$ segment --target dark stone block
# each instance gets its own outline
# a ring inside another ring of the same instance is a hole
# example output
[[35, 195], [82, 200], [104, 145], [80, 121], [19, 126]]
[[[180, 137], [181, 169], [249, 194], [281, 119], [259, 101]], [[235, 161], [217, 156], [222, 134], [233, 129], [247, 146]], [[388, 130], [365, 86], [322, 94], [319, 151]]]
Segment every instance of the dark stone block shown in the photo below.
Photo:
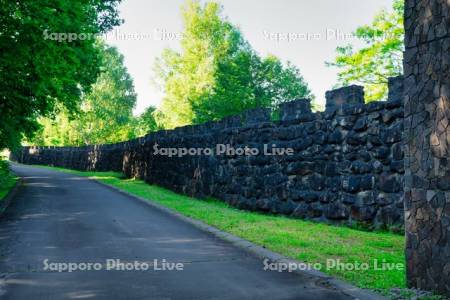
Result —
[[330, 106], [332, 107], [328, 107], [323, 113], [324, 119], [326, 120], [330, 120], [334, 118], [336, 114], [338, 107]]
[[314, 174], [314, 175], [306, 177], [306, 182], [310, 188], [312, 190], [316, 191], [320, 191], [324, 189], [325, 187], [325, 178], [322, 176], [318, 174]]
[[348, 130], [353, 128], [354, 124], [356, 121], [357, 120], [355, 116], [338, 116], [332, 121], [332, 125], [335, 126], [339, 126], [343, 128]]
[[367, 143], [367, 135], [366, 135], [362, 133], [351, 132], [347, 135], [346, 140], [346, 141], [348, 144], [357, 146], [359, 145], [363, 145]]
[[362, 191], [364, 192], [359, 192], [356, 196], [356, 201], [354, 202], [354, 206], [359, 207], [364, 207], [368, 206], [373, 205], [376, 203], [376, 199], [375, 195], [373, 191]]
[[357, 199], [357, 197], [355, 195], [351, 194], [344, 193], [342, 196], [342, 203], [352, 205], [356, 203]]
[[322, 131], [318, 131], [314, 133], [314, 138], [313, 138], [315, 143], [322, 145], [326, 142], [327, 137], [325, 133]]
[[291, 190], [290, 193], [290, 197], [292, 200], [297, 202], [302, 201], [309, 203], [318, 201], [319, 197], [317, 193], [308, 191], [296, 190]]
[[274, 173], [276, 174], [271, 174], [264, 177], [264, 185], [267, 186], [275, 186], [279, 184], [287, 181], [287, 177], [281, 173]]
[[404, 169], [404, 161], [402, 160], [398, 161], [392, 161], [390, 164], [390, 170], [394, 172], [403, 174], [405, 170]]
[[[403, 87], [404, 77], [402, 76], [398, 76], [396, 77], [392, 77], [388, 78], [388, 102], [393, 103], [400, 103], [400, 106], [399, 104], [400, 107], [403, 99]], [[388, 108], [392, 108], [392, 106], [388, 106]]]
[[351, 163], [350, 168], [351, 171], [356, 174], [360, 174], [369, 173], [371, 169], [371, 167], [369, 164], [359, 161], [355, 161]]
[[342, 189], [347, 192], [351, 193], [355, 193], [359, 190], [361, 181], [360, 177], [356, 176], [347, 176], [342, 179]]
[[385, 143], [390, 144], [394, 143], [399, 142], [402, 140], [402, 136], [403, 128], [402, 128], [399, 126], [395, 126], [395, 127], [388, 129], [383, 130], [381, 133], [381, 140]]
[[312, 113], [311, 108], [311, 104], [309, 99], [298, 99], [293, 101], [282, 103], [279, 105], [281, 117], [281, 120], [284, 121], [296, 119], [301, 115], [307, 114], [311, 114]]
[[371, 135], [368, 138], [368, 142], [369, 142], [374, 145], [377, 146], [383, 145], [383, 143], [380, 137], [379, 136]]
[[388, 227], [392, 225], [397, 224], [401, 217], [402, 212], [399, 211], [395, 206], [391, 205], [386, 205], [388, 206], [381, 207], [379, 208], [377, 213], [375, 217], [375, 224], [379, 227], [383, 226], [383, 225]]
[[[386, 105], [386, 102], [382, 101], [375, 101], [368, 103], [368, 104], [366, 108], [368, 112], [376, 112], [380, 111], [384, 109]], [[372, 115], [372, 119], [380, 117], [380, 114], [378, 113]], [[369, 118], [370, 120], [370, 115]]]
[[326, 92], [326, 108], [329, 109], [330, 107], [339, 106], [345, 104], [359, 104], [364, 103], [364, 91], [362, 86], [351, 85], [351, 86], [345, 87]]
[[357, 115], [365, 112], [365, 104], [363, 103], [358, 103], [354, 104], [345, 104], [338, 107], [339, 113], [339, 114], [346, 115]]
[[343, 204], [339, 203], [330, 203], [327, 207], [325, 211], [325, 216], [330, 219], [333, 220], [343, 220], [348, 218], [349, 216], [350, 208], [347, 206]]
[[243, 119], [245, 124], [251, 124], [270, 121], [270, 110], [265, 108], [254, 108], [256, 109], [251, 109], [244, 112], [243, 115]]
[[367, 129], [368, 122], [368, 118], [365, 116], [361, 117], [360, 117], [355, 124], [353, 129], [356, 131], [362, 131], [366, 129]]
[[360, 189], [364, 191], [373, 189], [375, 186], [375, 177], [372, 175], [365, 175], [360, 177]]
[[365, 162], [369, 162], [371, 160], [371, 156], [369, 152], [365, 150], [362, 150], [358, 151], [358, 156], [361, 160]]
[[295, 204], [289, 201], [285, 201], [287, 202], [277, 202], [278, 205], [277, 212], [278, 213], [286, 215], [291, 215], [294, 210], [296, 206], [295, 205]]
[[393, 144], [392, 149], [392, 156], [394, 160], [403, 160], [404, 156], [404, 152], [403, 148], [402, 143], [395, 143], [397, 144]]
[[328, 177], [332, 177], [338, 175], [338, 173], [337, 164], [333, 162], [327, 162], [325, 165], [324, 169], [323, 174]]
[[294, 174], [303, 176], [308, 174], [312, 174], [314, 170], [314, 164], [310, 162], [293, 162], [288, 164], [286, 172], [291, 175]]
[[265, 212], [270, 212], [276, 201], [272, 200], [274, 199], [264, 198], [258, 198], [255, 203], [257, 209], [262, 211]]
[[390, 149], [387, 147], [383, 146], [376, 149], [374, 153], [374, 157], [378, 159], [387, 159], [390, 154]]
[[341, 184], [341, 178], [338, 176], [334, 176], [336, 177], [327, 177], [325, 180], [325, 186], [332, 192], [337, 192], [340, 190]]
[[376, 199], [376, 203], [380, 206], [384, 206], [388, 205], [393, 204], [398, 197], [400, 197], [396, 194], [386, 193], [379, 193]]
[[323, 208], [322, 204], [318, 202], [315, 202], [310, 204], [310, 208], [308, 212], [308, 217], [313, 219], [321, 217], [323, 213], [324, 208]]
[[347, 133], [339, 129], [335, 129], [329, 136], [329, 142], [332, 143], [337, 144], [342, 142], [347, 134]]
[[437, 185], [440, 190], [450, 191], [450, 170], [446, 172], [445, 176], [442, 176], [437, 179]]
[[381, 191], [389, 193], [396, 193], [401, 191], [402, 189], [402, 183], [399, 175], [392, 175], [384, 173], [379, 177], [379, 187]]
[[359, 221], [365, 222], [372, 221], [377, 212], [377, 211], [376, 207], [372, 206], [366, 206], [362, 207], [358, 206], [352, 206], [351, 209], [351, 215], [352, 219]]
[[396, 121], [399, 119], [403, 119], [403, 116], [404, 112], [402, 108], [396, 108], [398, 109], [394, 109], [386, 111], [382, 116], [382, 121], [387, 124], [394, 122], [392, 121]]
[[295, 217], [302, 218], [306, 218], [308, 215], [309, 210], [310, 212], [310, 205], [306, 203], [302, 202], [303, 203], [300, 203], [295, 207], [293, 213], [292, 211], [292, 216]]

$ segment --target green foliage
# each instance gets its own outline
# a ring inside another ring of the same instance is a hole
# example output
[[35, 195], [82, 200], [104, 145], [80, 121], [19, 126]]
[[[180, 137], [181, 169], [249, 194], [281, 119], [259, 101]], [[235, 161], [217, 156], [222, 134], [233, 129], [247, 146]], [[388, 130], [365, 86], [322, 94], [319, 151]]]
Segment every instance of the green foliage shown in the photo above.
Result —
[[221, 6], [214, 2], [208, 2], [203, 6], [196, 1], [188, 1], [183, 8], [183, 17], [185, 29], [181, 43], [182, 52], [166, 49], [156, 63], [155, 70], [160, 83], [165, 91], [165, 97], [160, 108], [155, 114], [158, 124], [166, 128], [170, 128], [190, 124], [196, 124], [212, 120], [217, 120], [229, 115], [236, 115], [247, 109], [258, 107], [275, 107], [278, 103], [299, 98], [312, 97], [311, 93], [297, 68], [290, 64], [283, 65], [278, 58], [271, 56], [263, 59], [259, 57], [243, 37], [240, 31], [225, 18], [221, 16]]
[[73, 120], [73, 115], [69, 113], [67, 109], [64, 106], [58, 105], [55, 108], [54, 116], [50, 117], [43, 117], [39, 118], [39, 129], [34, 136], [29, 142], [24, 142], [27, 144], [31, 144], [41, 146], [52, 146], [75, 145], [80, 145], [80, 137], [78, 132], [74, 130], [75, 124]]
[[277, 107], [281, 103], [299, 98], [313, 98], [307, 84], [301, 75], [299, 69], [294, 65], [289, 62], [285, 65], [276, 57], [271, 55], [263, 59], [256, 57], [257, 60], [255, 74], [256, 79], [253, 81], [254, 85], [254, 92], [256, 101], [259, 102], [257, 106]]
[[121, 24], [118, 17], [117, 6], [120, 0], [63, 0], [57, 1], [45, 0], [10, 1], [2, 0], [0, 7], [0, 73], [3, 77], [0, 81], [0, 149], [18, 146], [23, 136], [30, 138], [38, 127], [36, 120], [41, 116], [46, 116], [52, 112], [57, 104], [66, 107], [68, 111], [75, 111], [82, 94], [88, 92], [91, 84], [95, 82], [99, 70], [98, 65], [98, 52], [94, 46], [95, 39], [78, 39], [70, 42], [47, 39], [45, 33], [87, 33], [96, 34], [106, 32], [116, 25]]
[[134, 133], [131, 124], [133, 120], [133, 109], [136, 103], [136, 95], [131, 77], [124, 66], [123, 57], [116, 48], [100, 45], [102, 54], [101, 72], [90, 93], [83, 98], [81, 108], [82, 112], [77, 120], [78, 126], [78, 130], [81, 134], [81, 139], [83, 144], [95, 144], [112, 143], [127, 140], [134, 137]]
[[41, 145], [82, 145], [112, 143], [127, 140], [135, 137], [134, 118], [132, 112], [136, 102], [136, 96], [131, 78], [123, 64], [123, 56], [113, 47], [107, 46], [99, 40], [96, 46], [100, 54], [100, 73], [96, 81], [91, 87], [90, 92], [82, 97], [81, 107], [76, 114], [72, 114], [64, 107], [59, 107], [53, 118], [40, 118], [42, 129], [31, 143]]
[[343, 86], [351, 84], [360, 84], [364, 86], [366, 101], [370, 101], [386, 99], [388, 90], [387, 84], [388, 78], [402, 74], [403, 39], [404, 35], [403, 20], [404, 0], [394, 0], [393, 5], [393, 9], [391, 12], [384, 10], [380, 11], [373, 20], [372, 24], [358, 27], [354, 35], [365, 42], [366, 46], [358, 50], [354, 50], [351, 45], [336, 48], [337, 55], [334, 62], [326, 63], [329, 66], [334, 66], [339, 68], [338, 77], [338, 86]]
[[3, 158], [3, 153], [0, 153], [0, 200], [1, 202], [4, 198], [10, 191], [13, 188], [17, 181], [17, 179], [10, 171], [8, 163], [4, 157]]
[[135, 135], [139, 137], [145, 135], [150, 132], [160, 129], [157, 124], [155, 118], [155, 113], [156, 109], [154, 106], [150, 106], [146, 108], [146, 109], [140, 116], [136, 118], [135, 123]]

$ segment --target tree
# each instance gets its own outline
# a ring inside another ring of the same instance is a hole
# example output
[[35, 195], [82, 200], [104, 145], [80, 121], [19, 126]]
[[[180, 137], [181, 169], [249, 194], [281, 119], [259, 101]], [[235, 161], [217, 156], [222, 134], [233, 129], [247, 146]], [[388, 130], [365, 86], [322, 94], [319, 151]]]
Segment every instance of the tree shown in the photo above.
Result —
[[50, 117], [40, 117], [38, 120], [39, 128], [30, 142], [25, 141], [26, 144], [31, 144], [41, 146], [56, 146], [77, 145], [81, 145], [81, 137], [79, 131], [75, 130], [76, 124], [74, 120], [74, 115], [68, 112], [67, 108], [58, 104], [55, 108], [54, 116]]
[[156, 109], [154, 106], [150, 106], [146, 108], [146, 109], [141, 115], [136, 118], [135, 123], [135, 135], [138, 136], [143, 136], [149, 133], [150, 132], [160, 129], [157, 124], [155, 117], [155, 113]]
[[40, 118], [42, 129], [33, 142], [34, 144], [47, 145], [82, 145], [112, 143], [127, 140], [135, 137], [133, 110], [136, 103], [136, 94], [134, 90], [132, 79], [124, 65], [122, 56], [115, 47], [108, 46], [99, 40], [96, 46], [100, 54], [100, 73], [96, 81], [91, 87], [89, 92], [83, 96], [79, 113], [71, 115], [65, 107], [59, 107], [54, 118]]
[[102, 43], [99, 45], [102, 54], [101, 72], [96, 82], [92, 87], [91, 91], [83, 98], [81, 108], [82, 111], [78, 122], [83, 144], [91, 144], [112, 143], [126, 140], [134, 137], [134, 133], [132, 125], [133, 117], [133, 112], [136, 102], [136, 93], [135, 93], [132, 79], [124, 65], [122, 56], [115, 47], [106, 46]]
[[325, 63], [329, 66], [333, 66], [339, 68], [338, 77], [338, 86], [343, 86], [351, 84], [360, 84], [364, 86], [366, 101], [381, 100], [387, 98], [388, 87], [387, 85], [389, 77], [397, 76], [403, 74], [402, 65], [402, 59], [404, 47], [403, 42], [404, 33], [403, 22], [404, 0], [394, 0], [392, 11], [383, 10], [378, 13], [371, 24], [356, 28], [355, 36], [365, 42], [366, 46], [358, 50], [354, 50], [351, 45], [336, 48], [337, 55], [334, 62]]
[[255, 65], [257, 66], [253, 89], [255, 94], [255, 98], [263, 105], [259, 106], [275, 107], [284, 102], [299, 98], [309, 98], [313, 100], [314, 98], [306, 82], [300, 73], [299, 68], [289, 62], [289, 60], [285, 66], [276, 56], [271, 55], [261, 60], [258, 56], [258, 61]]
[[289, 64], [285, 66], [276, 58], [272, 56], [264, 59], [260, 58], [243, 37], [240, 31], [225, 18], [221, 16], [221, 6], [214, 2], [208, 2], [203, 6], [197, 1], [188, 1], [183, 8], [184, 31], [181, 43], [181, 53], [166, 48], [161, 58], [157, 60], [155, 70], [160, 83], [163, 87], [165, 95], [160, 108], [155, 114], [158, 124], [166, 128], [170, 128], [190, 124], [196, 124], [212, 120], [217, 120], [229, 115], [239, 114], [244, 110], [257, 107], [273, 107], [280, 102], [312, 96], [298, 69]]
[[[117, 6], [120, 0], [63, 0], [59, 1], [43, 0], [11, 1], [1, 0], [0, 11], [0, 73], [2, 77], [0, 81], [0, 148], [17, 146], [24, 136], [30, 138], [38, 127], [37, 117], [50, 115], [58, 103], [71, 111], [75, 111], [83, 94], [87, 92], [99, 73], [99, 61], [98, 52], [94, 46], [95, 40], [92, 35], [106, 32], [121, 22], [118, 17]], [[70, 34], [76, 37], [73, 41], [63, 40], [64, 34]]]

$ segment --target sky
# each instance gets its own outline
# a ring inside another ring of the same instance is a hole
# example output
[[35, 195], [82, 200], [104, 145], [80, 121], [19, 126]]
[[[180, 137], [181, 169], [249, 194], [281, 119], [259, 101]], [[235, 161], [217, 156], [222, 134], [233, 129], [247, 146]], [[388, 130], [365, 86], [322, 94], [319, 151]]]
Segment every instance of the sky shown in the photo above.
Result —
[[[332, 61], [335, 56], [335, 47], [350, 44], [360, 47], [363, 45], [350, 34], [359, 26], [369, 24], [379, 10], [384, 8], [391, 9], [392, 0], [221, 0], [224, 15], [235, 25], [239, 27], [245, 38], [262, 57], [272, 53], [285, 62], [290, 61], [297, 66], [314, 94], [317, 102], [323, 105], [326, 91], [331, 89], [336, 83], [337, 69], [325, 66], [325, 61]], [[106, 36], [107, 43], [116, 46], [124, 56], [124, 62], [134, 82], [135, 90], [138, 96], [135, 114], [140, 114], [149, 105], [158, 106], [163, 97], [163, 93], [153, 82], [153, 67], [155, 60], [165, 48], [180, 49], [179, 42], [183, 27], [180, 8], [185, 0], [123, 0], [119, 7], [120, 15], [124, 22], [121, 26], [117, 27]]]

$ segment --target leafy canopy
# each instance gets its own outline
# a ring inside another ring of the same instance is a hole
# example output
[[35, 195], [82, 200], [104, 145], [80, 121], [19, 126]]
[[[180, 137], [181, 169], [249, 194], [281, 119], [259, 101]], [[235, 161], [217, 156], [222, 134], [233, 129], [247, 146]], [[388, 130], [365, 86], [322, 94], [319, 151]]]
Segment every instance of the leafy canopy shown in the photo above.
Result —
[[226, 18], [221, 15], [222, 7], [215, 2], [208, 2], [202, 6], [198, 1], [188, 1], [183, 7], [184, 32], [181, 42], [181, 53], [167, 48], [156, 62], [155, 67], [157, 78], [165, 93], [161, 106], [155, 114], [159, 125], [165, 128], [170, 128], [190, 124], [196, 124], [212, 120], [217, 120], [230, 115], [236, 115], [247, 109], [259, 107], [267, 107], [274, 108], [278, 103], [295, 99], [312, 97], [310, 90], [296, 67], [290, 64], [284, 65], [275, 57], [260, 58], [243, 37], [239, 29], [230, 23]]
[[403, 42], [404, 31], [403, 22], [404, 0], [394, 0], [392, 11], [383, 10], [378, 13], [371, 24], [356, 28], [355, 36], [365, 42], [366, 46], [356, 51], [352, 45], [336, 48], [337, 55], [334, 62], [325, 63], [329, 66], [333, 66], [338, 68], [338, 86], [343, 86], [351, 84], [360, 84], [364, 86], [366, 101], [381, 100], [387, 98], [388, 87], [387, 85], [389, 77], [397, 76], [403, 74], [402, 65], [402, 59], [404, 47]]
[[[96, 46], [100, 54], [100, 73], [95, 83], [91, 86], [90, 91], [82, 97], [81, 107], [76, 114], [70, 114], [66, 107], [60, 107], [54, 118], [40, 118], [42, 129], [32, 143], [40, 145], [82, 145], [112, 143], [126, 140], [136, 137], [135, 128], [137, 121], [132, 114], [136, 103], [136, 95], [131, 77], [124, 66], [123, 57], [115, 47], [108, 46], [99, 40]], [[142, 128], [145, 121], [140, 121]]]
[[157, 124], [155, 119], [155, 115], [156, 109], [154, 106], [150, 106], [145, 109], [145, 110], [141, 115], [136, 118], [135, 119], [135, 123], [134, 127], [135, 132], [135, 136], [140, 137], [138, 136], [143, 136], [149, 133], [149, 132], [156, 131], [160, 129]]
[[118, 16], [117, 6], [120, 0], [40, 0], [12, 1], [2, 0], [0, 7], [0, 73], [3, 77], [0, 81], [0, 148], [18, 146], [24, 136], [30, 138], [38, 127], [37, 121], [38, 117], [50, 115], [57, 105], [64, 106], [69, 111], [75, 111], [83, 94], [87, 92], [95, 81], [99, 72], [99, 59], [98, 50], [94, 47], [95, 39], [77, 39], [71, 42], [46, 39], [45, 32], [52, 33], [86, 33], [97, 34], [106, 32], [121, 22]]

